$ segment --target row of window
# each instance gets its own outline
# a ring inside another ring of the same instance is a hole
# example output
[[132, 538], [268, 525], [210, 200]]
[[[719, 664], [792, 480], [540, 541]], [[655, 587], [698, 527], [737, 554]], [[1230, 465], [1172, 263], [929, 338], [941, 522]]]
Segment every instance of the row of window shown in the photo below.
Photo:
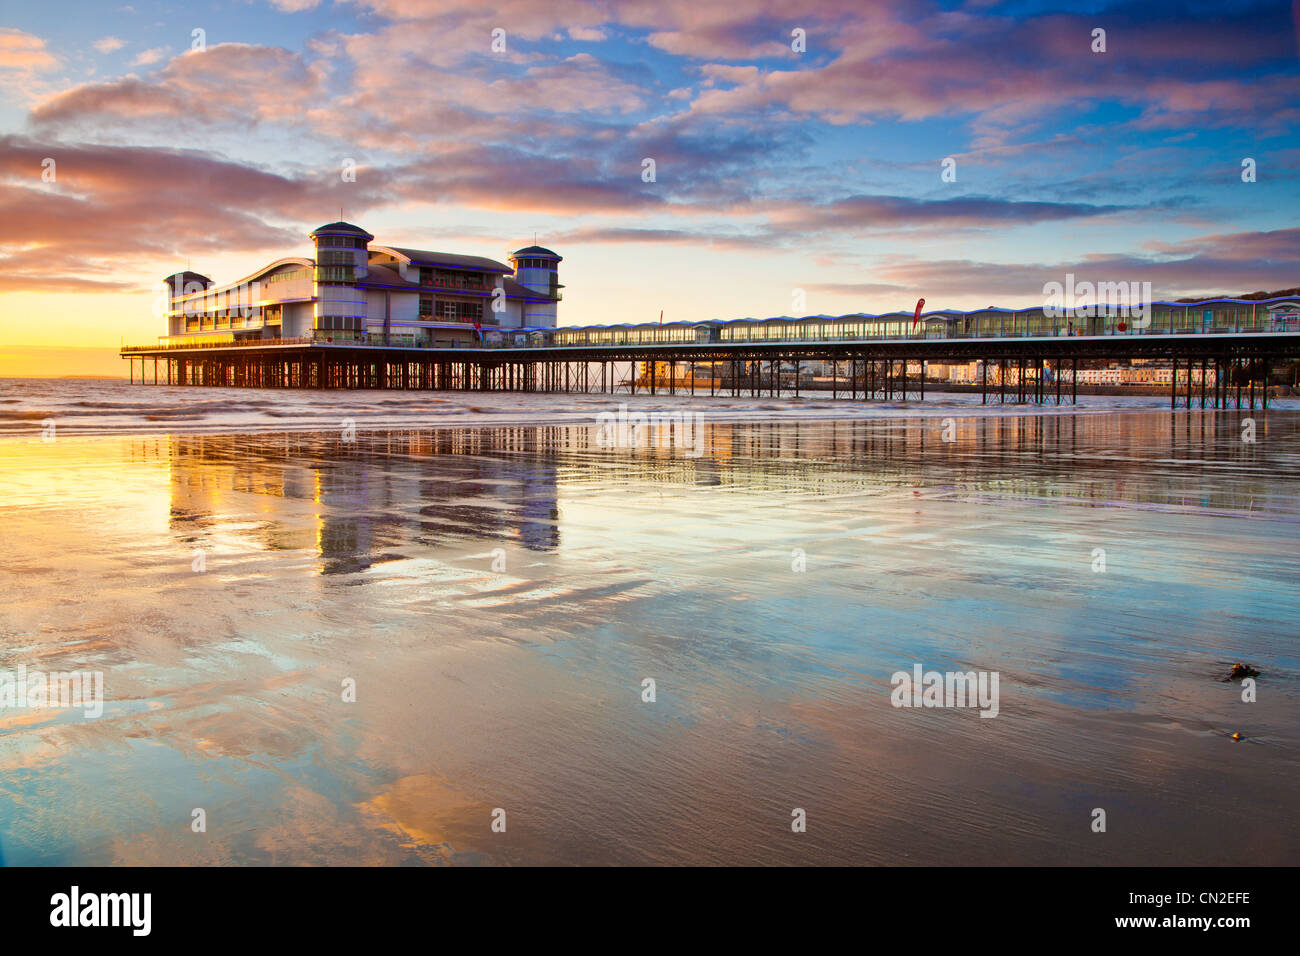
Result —
[[432, 286], [453, 289], [461, 289], [477, 291], [488, 291], [487, 278], [482, 273], [472, 273], [426, 267], [419, 267], [419, 283], [423, 286]]
[[267, 279], [268, 283], [276, 283], [302, 280], [311, 278], [311, 271], [306, 269], [301, 269], [292, 271], [277, 273], [272, 275]]
[[556, 264], [553, 260], [533, 258], [523, 258], [515, 261], [517, 261], [517, 267], [522, 269], [527, 268], [546, 269], [553, 270], [556, 268]]
[[350, 316], [317, 316], [315, 323], [315, 329], [329, 331], [344, 330], [361, 331], [363, 324], [364, 318]]
[[621, 329], [561, 329], [551, 334], [556, 345], [593, 345], [659, 342], [738, 342], [848, 340], [923, 336], [936, 337], [976, 335], [1096, 335], [1139, 331], [1152, 332], [1257, 329], [1286, 330], [1300, 325], [1300, 317], [1272, 315], [1265, 309], [1237, 308], [1221, 309], [1155, 309], [1146, 317], [1115, 315], [1111, 316], [1050, 318], [1039, 312], [1014, 314], [1000, 313], [954, 317], [932, 317], [915, 324], [911, 317], [880, 320], [851, 319], [798, 322], [738, 323], [712, 327], [708, 325], [647, 326]]
[[367, 249], [368, 241], [362, 237], [341, 236], [319, 236], [317, 240], [317, 249], [332, 248]]

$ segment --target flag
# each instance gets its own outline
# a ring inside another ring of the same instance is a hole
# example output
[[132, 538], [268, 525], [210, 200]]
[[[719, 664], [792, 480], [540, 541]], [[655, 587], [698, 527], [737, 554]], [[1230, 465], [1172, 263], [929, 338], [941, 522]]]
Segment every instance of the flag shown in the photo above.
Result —
[[924, 298], [920, 298], [917, 303], [915, 308], [913, 330], [914, 331], [919, 320], [925, 302]]
[[661, 310], [660, 319], [659, 318], [659, 323], [662, 327], [663, 319], [663, 310]]

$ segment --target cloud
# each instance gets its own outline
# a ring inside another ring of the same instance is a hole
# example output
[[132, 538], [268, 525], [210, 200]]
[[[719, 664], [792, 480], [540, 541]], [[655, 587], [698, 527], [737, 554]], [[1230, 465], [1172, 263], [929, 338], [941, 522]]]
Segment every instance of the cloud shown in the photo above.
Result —
[[[343, 183], [335, 169], [287, 175], [219, 158], [207, 152], [139, 147], [63, 144], [3, 136], [0, 145], [0, 248], [7, 252], [0, 264], [0, 291], [101, 286], [116, 288], [123, 283], [122, 275], [198, 252], [276, 250], [304, 243], [307, 229], [334, 218], [340, 203], [359, 213], [387, 202], [389, 184], [380, 170], [363, 170], [356, 183]], [[40, 176], [44, 157], [56, 159], [57, 181], [45, 184]]]
[[[132, 221], [152, 224], [122, 250], [122, 259], [163, 257], [180, 248], [278, 248], [301, 239], [296, 224], [335, 217], [337, 170], [256, 167], [223, 159], [227, 142], [251, 151], [272, 143], [284, 155], [370, 156], [375, 163], [343, 199], [350, 212], [388, 203], [451, 204], [492, 212], [601, 217], [605, 221], [555, 226], [570, 241], [799, 250], [812, 261], [894, 235], [901, 243], [929, 240], [942, 231], [997, 229], [999, 242], [1018, 227], [1153, 215], [1184, 193], [1190, 206], [1206, 209], [1206, 155], [1164, 134], [1231, 126], [1259, 139], [1300, 124], [1300, 90], [1290, 18], [1281, 30], [1274, 3], [1202, 16], [1128, 3], [1106, 9], [1110, 48], [1104, 57], [1088, 50], [1092, 18], [966, 5], [919, 5], [876, 0], [829, 0], [795, 10], [784, 0], [626, 0], [500, 0], [353, 0], [365, 10], [353, 32], [327, 31], [304, 41], [302, 52], [248, 43], [222, 43], [169, 58], [161, 47], [136, 53], [132, 66], [159, 68], [65, 88], [39, 100], [28, 118], [34, 139], [1, 141], [22, 154], [11, 195], [0, 197], [6, 224], [48, 214], [35, 243], [68, 243], [86, 254], [76, 281], [113, 281], [111, 236]], [[932, 261], [885, 257], [869, 282], [848, 283], [864, 295], [947, 281]], [[50, 71], [59, 65], [38, 36], [0, 29], [0, 70]], [[1175, 262], [1227, 262], [1238, 241], [1199, 248], [1143, 248], [1131, 261], [1174, 278]], [[56, 274], [22, 241], [22, 228], [0, 236], [11, 252], [9, 281], [44, 282]], [[209, 152], [96, 147], [94, 139], [148, 140], [156, 131]], [[956, 156], [964, 195], [903, 195], [937, 186], [938, 159]], [[1008, 267], [990, 283], [1040, 289], [1042, 264]], [[31, 179], [35, 152], [59, 158], [60, 183], [48, 189]], [[151, 204], [148, 183], [118, 170], [125, 157], [153, 175], [173, 212]], [[953, 256], [950, 274], [968, 279], [992, 264]], [[793, 26], [807, 30], [808, 52], [796, 56], [788, 45]], [[507, 30], [508, 53], [494, 55], [488, 46], [495, 26]], [[657, 161], [657, 183], [640, 180], [644, 157]], [[283, 11], [307, 9], [312, 0], [272, 0]], [[1278, 150], [1268, 176], [1296, 162]], [[1251, 257], [1239, 257], [1227, 275], [1248, 274]], [[908, 148], [906, 125], [929, 120]], [[88, 225], [84, 238], [70, 225], [78, 214]], [[197, 176], [193, 197], [176, 185]], [[1245, 155], [1268, 157], [1265, 144]]]
[[164, 47], [155, 47], [143, 51], [136, 56], [132, 61], [132, 66], [140, 66], [151, 65], [160, 61], [166, 57], [168, 50]]
[[17, 74], [28, 74], [56, 69], [59, 64], [57, 59], [45, 49], [45, 41], [41, 38], [14, 28], [0, 28], [0, 70], [7, 71]]
[[110, 54], [120, 49], [126, 45], [125, 41], [115, 36], [106, 36], [98, 40], [93, 43], [94, 48], [103, 54]]
[[1121, 206], [1011, 200], [977, 196], [967, 196], [948, 199], [922, 199], [894, 196], [860, 195], [819, 203], [776, 203], [766, 207], [775, 228], [798, 233], [838, 230], [861, 233], [883, 229], [897, 230], [911, 227], [940, 226], [947, 228], [1004, 228], [1008, 225], [1025, 225], [1107, 215], [1124, 210]]
[[923, 296], [936, 308], [949, 307], [974, 308], [990, 304], [1021, 307], [1042, 303], [1044, 284], [1051, 281], [1063, 282], [1067, 273], [1073, 273], [1078, 281], [1109, 282], [1150, 282], [1156, 299], [1242, 293], [1295, 287], [1300, 276], [1300, 228], [1211, 234], [1164, 245], [1147, 255], [1126, 253], [1091, 254], [1052, 262], [1013, 263], [963, 259], [924, 259], [902, 256], [885, 257], [871, 266], [878, 284], [824, 284], [810, 288], [835, 294], [856, 295], [895, 290]]
[[161, 71], [144, 80], [131, 74], [110, 82], [81, 84], [40, 101], [29, 116], [35, 127], [113, 125], [124, 121], [170, 121], [185, 120], [210, 124], [261, 121], [294, 121], [322, 98], [321, 76], [304, 62], [301, 56], [280, 48], [237, 43], [221, 43], [201, 51], [191, 50], [173, 58]]
[[1102, 100], [1139, 108], [1145, 126], [1187, 125], [1189, 110], [1200, 124], [1248, 127], [1266, 121], [1276, 125], [1279, 111], [1290, 120], [1300, 93], [1291, 38], [1257, 11], [1239, 11], [1219, 17], [1141, 20], [1152, 13], [1136, 6], [1108, 12], [1110, 45], [1105, 55], [1091, 54], [1088, 41], [1094, 18], [1053, 15], [1011, 18], [990, 13], [981, 16], [922, 7], [894, 9], [883, 5], [875, 15], [846, 15], [825, 38], [831, 59], [792, 67], [727, 70], [720, 64], [705, 64], [700, 70], [708, 81], [691, 105], [694, 112], [705, 115], [812, 115], [834, 124], [972, 116], [979, 147], [1002, 144], [1010, 130], [1026, 129], [1062, 108], [1088, 109]]

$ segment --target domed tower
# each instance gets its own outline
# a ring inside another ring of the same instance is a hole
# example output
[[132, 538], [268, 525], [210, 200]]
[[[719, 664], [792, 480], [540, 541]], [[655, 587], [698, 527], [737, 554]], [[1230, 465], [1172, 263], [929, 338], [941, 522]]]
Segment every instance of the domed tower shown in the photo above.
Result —
[[558, 264], [563, 258], [551, 250], [535, 245], [516, 250], [509, 258], [515, 269], [514, 279], [529, 290], [547, 298], [546, 302], [527, 302], [523, 304], [522, 317], [523, 326], [555, 328], [557, 323], [557, 304], [562, 298], [560, 290], [564, 287], [558, 283]]
[[367, 310], [365, 292], [356, 287], [356, 280], [368, 276], [368, 244], [374, 237], [356, 225], [340, 221], [324, 225], [309, 233], [316, 247], [315, 266], [316, 306], [313, 328], [336, 341], [353, 339], [365, 330]]
[[208, 277], [193, 271], [187, 270], [170, 275], [162, 280], [166, 290], [167, 307], [165, 311], [168, 323], [167, 335], [177, 335], [190, 330], [187, 318], [196, 316], [196, 304], [201, 306], [201, 302], [190, 301], [187, 305], [183, 300], [187, 296], [206, 291], [214, 286], [214, 282]]

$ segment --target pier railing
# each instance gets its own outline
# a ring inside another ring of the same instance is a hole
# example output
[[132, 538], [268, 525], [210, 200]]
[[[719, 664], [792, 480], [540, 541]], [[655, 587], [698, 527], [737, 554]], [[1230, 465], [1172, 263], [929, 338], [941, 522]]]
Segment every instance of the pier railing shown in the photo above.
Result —
[[1202, 335], [1214, 336], [1297, 331], [1294, 325], [1275, 322], [1265, 315], [1231, 325], [1218, 326], [1177, 322], [1156, 323], [1140, 328], [1111, 326], [1089, 329], [1068, 327], [1025, 328], [1023, 322], [999, 329], [933, 328], [891, 332], [887, 331], [844, 332], [801, 329], [782, 333], [757, 323], [752, 329], [727, 329], [725, 337], [715, 328], [696, 328], [686, 337], [681, 326], [616, 330], [585, 327], [560, 327], [553, 330], [535, 331], [483, 328], [475, 341], [454, 346], [376, 333], [360, 333], [345, 338], [337, 332], [315, 331], [302, 336], [282, 338], [249, 337], [219, 342], [165, 341], [155, 345], [122, 346], [121, 354], [196, 349], [266, 348], [278, 346], [332, 346], [439, 351], [453, 349], [544, 349], [581, 347], [702, 346], [746, 346], [892, 342], [929, 342], [1010, 339], [1093, 338]]

